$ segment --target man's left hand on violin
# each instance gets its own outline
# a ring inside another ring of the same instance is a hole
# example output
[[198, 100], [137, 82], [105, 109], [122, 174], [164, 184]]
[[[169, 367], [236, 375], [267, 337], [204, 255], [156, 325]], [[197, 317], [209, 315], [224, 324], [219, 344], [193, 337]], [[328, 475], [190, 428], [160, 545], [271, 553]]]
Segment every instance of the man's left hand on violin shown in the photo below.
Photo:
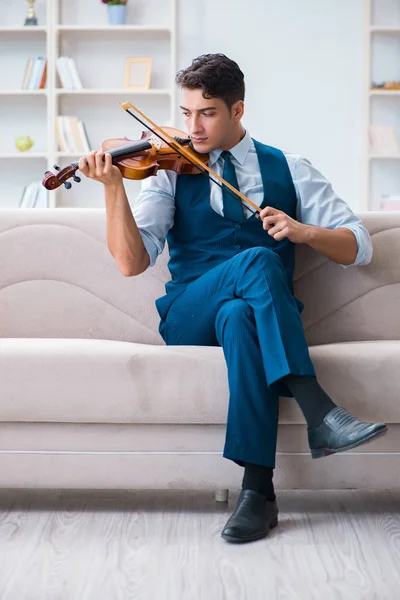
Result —
[[271, 236], [277, 241], [287, 238], [294, 243], [307, 243], [311, 226], [301, 223], [293, 219], [283, 212], [272, 207], [266, 207], [260, 211], [259, 216], [263, 223], [263, 227], [267, 232]]

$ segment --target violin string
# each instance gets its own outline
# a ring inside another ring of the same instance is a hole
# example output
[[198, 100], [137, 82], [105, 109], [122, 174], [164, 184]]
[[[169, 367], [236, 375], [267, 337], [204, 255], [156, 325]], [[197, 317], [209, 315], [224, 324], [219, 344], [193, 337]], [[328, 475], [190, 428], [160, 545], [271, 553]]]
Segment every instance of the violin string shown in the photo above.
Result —
[[[176, 150], [172, 144], [166, 140], [157, 132], [150, 127], [141, 119], [136, 115], [129, 110], [131, 109], [125, 109], [127, 112], [144, 126], [155, 134], [165, 143], [174, 150]], [[203, 170], [200, 166], [195, 163], [189, 158], [185, 157], [189, 162], [199, 170], [201, 174], [203, 174], [216, 184], [222, 189], [224, 188], [223, 184], [218, 181], [211, 176], [205, 169]], [[227, 192], [237, 201], [254, 215], [258, 216], [259, 213], [251, 208], [239, 197], [227, 187], [225, 187], [225, 191]]]

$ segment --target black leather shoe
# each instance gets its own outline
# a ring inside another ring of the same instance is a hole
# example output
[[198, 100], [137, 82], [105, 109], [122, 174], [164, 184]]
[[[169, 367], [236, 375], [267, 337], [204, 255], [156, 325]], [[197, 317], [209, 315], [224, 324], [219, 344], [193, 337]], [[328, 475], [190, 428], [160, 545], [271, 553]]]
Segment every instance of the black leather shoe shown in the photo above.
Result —
[[312, 457], [314, 459], [349, 450], [374, 440], [387, 432], [387, 426], [383, 423], [371, 424], [360, 420], [350, 414], [347, 410], [342, 407], [334, 407], [325, 417], [322, 423], [317, 428], [308, 428], [308, 439]]
[[278, 523], [278, 509], [276, 501], [268, 501], [265, 496], [255, 491], [248, 489], [244, 489], [240, 493], [236, 507], [233, 513], [227, 522], [221, 534], [222, 538], [231, 543], [242, 543], [254, 541], [264, 537], [268, 534], [269, 530], [275, 528]]

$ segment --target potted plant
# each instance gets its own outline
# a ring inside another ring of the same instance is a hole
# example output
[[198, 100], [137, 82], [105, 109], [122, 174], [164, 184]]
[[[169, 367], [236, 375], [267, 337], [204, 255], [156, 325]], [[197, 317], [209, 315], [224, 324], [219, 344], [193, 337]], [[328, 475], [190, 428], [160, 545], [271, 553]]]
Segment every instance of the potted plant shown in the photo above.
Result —
[[102, 0], [102, 3], [107, 4], [109, 24], [114, 25], [120, 25], [126, 23], [126, 5], [128, 0]]

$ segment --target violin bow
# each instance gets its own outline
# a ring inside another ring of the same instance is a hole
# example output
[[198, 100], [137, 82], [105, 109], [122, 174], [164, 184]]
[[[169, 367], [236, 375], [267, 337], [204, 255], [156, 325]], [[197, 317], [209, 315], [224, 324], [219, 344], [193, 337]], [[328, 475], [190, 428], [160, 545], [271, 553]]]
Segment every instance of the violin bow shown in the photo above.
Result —
[[[157, 135], [162, 141], [175, 150], [176, 150], [192, 164], [198, 168], [201, 173], [209, 173], [209, 179], [221, 187], [226, 186], [230, 191], [229, 193], [243, 205], [243, 201], [254, 209], [254, 211], [247, 207], [258, 219], [258, 215], [261, 211], [260, 207], [247, 198], [247, 197], [220, 176], [209, 167], [199, 160], [193, 153], [171, 137], [166, 132], [143, 113], [129, 102], [120, 103], [121, 107], [144, 126]], [[135, 111], [150, 124], [150, 126], [133, 113], [129, 110]], [[218, 180], [213, 179], [210, 174]], [[240, 201], [238, 197], [242, 199]]]

